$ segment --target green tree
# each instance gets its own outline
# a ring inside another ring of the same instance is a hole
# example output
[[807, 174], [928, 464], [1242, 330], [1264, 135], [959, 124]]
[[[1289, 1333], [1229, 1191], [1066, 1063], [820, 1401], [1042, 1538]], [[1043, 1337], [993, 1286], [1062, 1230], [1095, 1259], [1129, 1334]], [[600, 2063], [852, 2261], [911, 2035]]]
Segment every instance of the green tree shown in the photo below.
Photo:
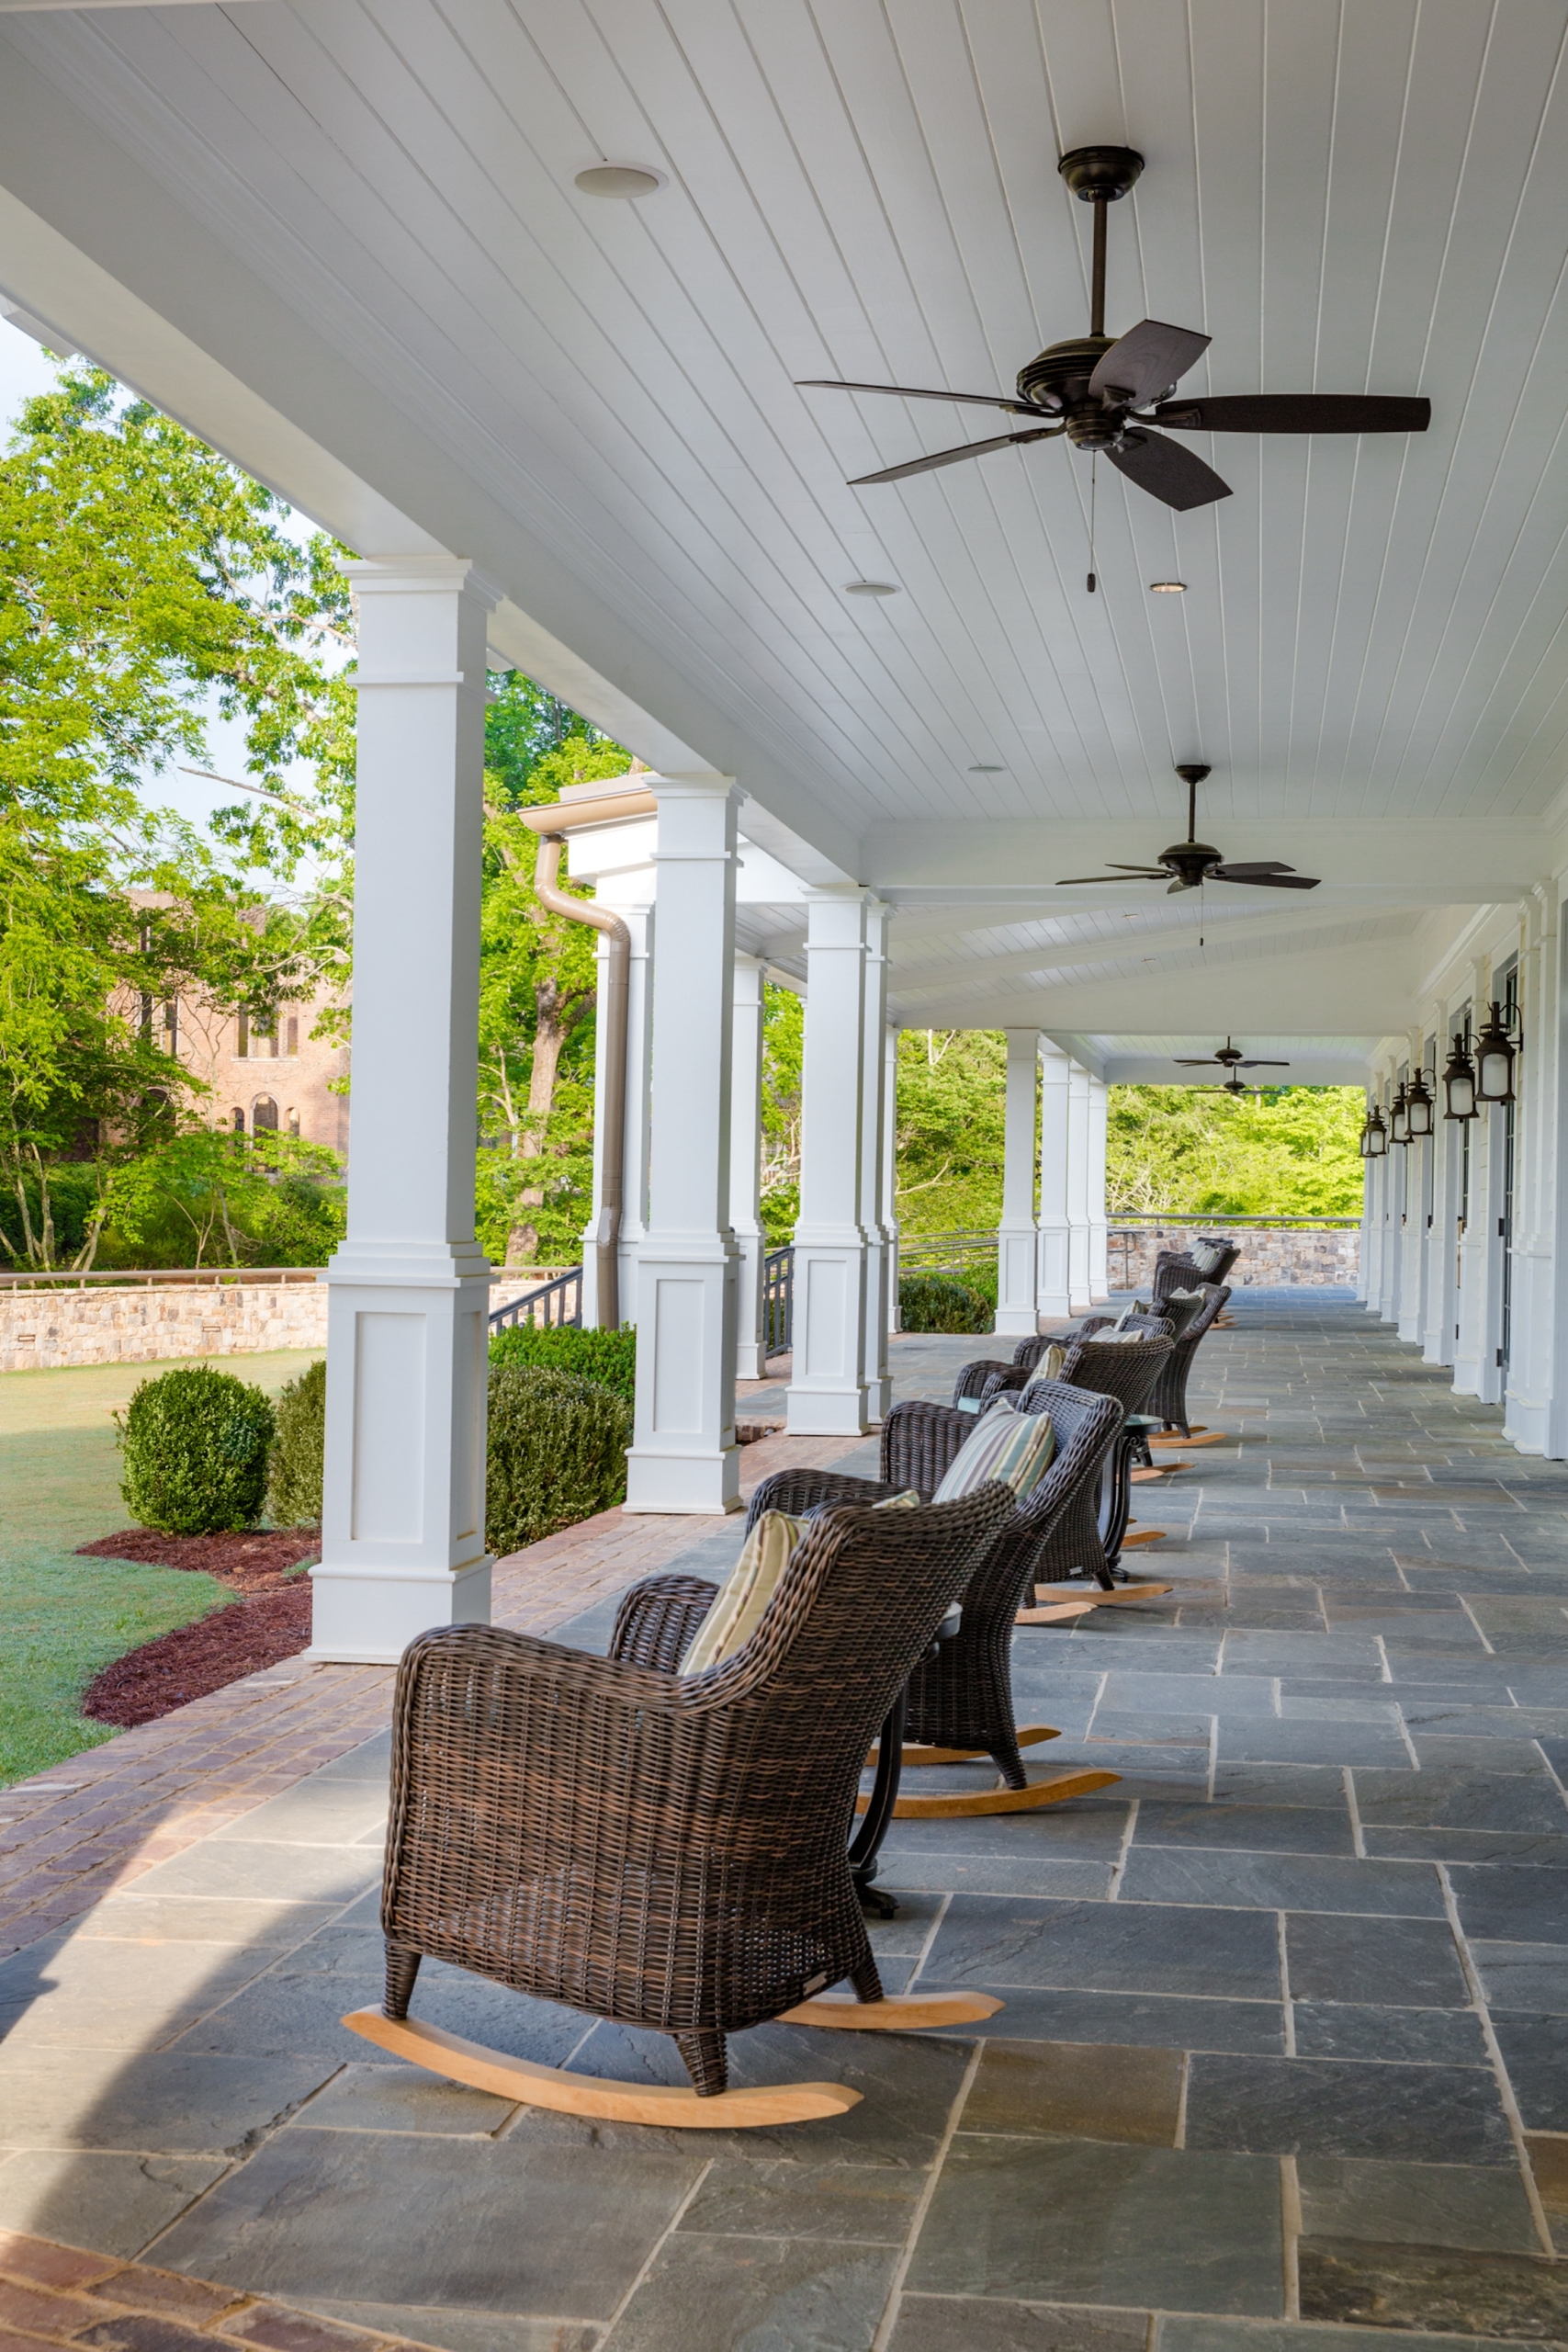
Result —
[[897, 1066], [897, 1214], [901, 1228], [911, 1235], [986, 1229], [1000, 1220], [1003, 1173], [1006, 1046], [1002, 1032], [915, 1030], [900, 1034]]
[[1365, 1102], [1359, 1088], [1271, 1087], [1244, 1098], [1183, 1086], [1119, 1086], [1110, 1089], [1106, 1195], [1113, 1209], [1138, 1215], [1256, 1215], [1356, 1216], [1362, 1204], [1362, 1169], [1357, 1144]]
[[[269, 905], [245, 868], [286, 865], [327, 810], [341, 835], [353, 732], [346, 684], [323, 657], [346, 646], [347, 594], [321, 537], [301, 548], [282, 527], [286, 509], [202, 444], [94, 369], [66, 369], [56, 390], [28, 402], [0, 462], [0, 1182], [17, 1206], [0, 1234], [13, 1260], [43, 1270], [59, 1259], [51, 1189], [62, 1164], [90, 1162], [101, 1178], [72, 1261], [89, 1263], [102, 1227], [110, 1173], [179, 1121], [196, 1090], [190, 1074], [162, 1047], [156, 1009], [186, 993], [264, 1011], [309, 989], [346, 940], [346, 920]], [[244, 723], [258, 805], [228, 814], [226, 857], [142, 797], [145, 778], [177, 759], [206, 761], [205, 707], [210, 701]], [[317, 776], [313, 800], [283, 790], [286, 772], [303, 760]]]
[[[541, 906], [533, 888], [538, 841], [516, 811], [557, 799], [562, 786], [625, 775], [631, 756], [527, 681], [512, 673], [488, 716], [484, 889], [481, 922], [479, 1064], [481, 1140], [477, 1178], [480, 1242], [491, 1257], [510, 1263], [575, 1261], [591, 1196], [596, 963], [594, 932]], [[586, 899], [592, 894], [563, 878], [562, 888]]]
[[768, 1246], [774, 1249], [789, 1242], [799, 1214], [800, 1138], [804, 1042], [804, 1001], [796, 991], [768, 981], [764, 989], [761, 1087], [761, 1219]]

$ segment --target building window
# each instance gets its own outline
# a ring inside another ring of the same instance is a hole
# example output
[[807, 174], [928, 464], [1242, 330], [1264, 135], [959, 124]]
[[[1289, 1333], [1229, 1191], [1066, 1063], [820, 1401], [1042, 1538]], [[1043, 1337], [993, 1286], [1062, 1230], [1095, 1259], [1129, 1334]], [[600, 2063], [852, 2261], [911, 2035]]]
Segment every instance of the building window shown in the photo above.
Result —
[[243, 1108], [237, 1106], [232, 1110], [231, 1120], [233, 1131], [240, 1135], [244, 1134], [246, 1126], [245, 1114]]
[[177, 1055], [179, 1040], [178, 1001], [172, 998], [165, 1002], [164, 1010], [164, 1025], [165, 1033], [165, 1050], [171, 1056]]
[[272, 1098], [265, 1096], [256, 1099], [253, 1106], [252, 1118], [253, 1133], [276, 1132], [279, 1125], [277, 1105]]
[[299, 1023], [297, 1016], [291, 1015], [288, 1018], [287, 1030], [287, 1052], [290, 1057], [297, 1056], [299, 1049]]
[[247, 1010], [241, 1009], [237, 1020], [237, 1041], [235, 1050], [238, 1057], [247, 1057], [250, 1052], [249, 1016]]
[[296, 1109], [290, 1107], [287, 1114], [288, 1132], [293, 1138], [299, 1138], [300, 1132], [299, 1114]]

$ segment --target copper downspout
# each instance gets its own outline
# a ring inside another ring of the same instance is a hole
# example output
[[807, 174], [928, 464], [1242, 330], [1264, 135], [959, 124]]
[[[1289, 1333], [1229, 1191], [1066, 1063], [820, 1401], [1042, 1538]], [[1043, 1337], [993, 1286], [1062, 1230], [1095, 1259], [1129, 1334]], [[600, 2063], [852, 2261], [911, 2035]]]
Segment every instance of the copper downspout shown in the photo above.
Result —
[[[600, 1044], [604, 1059], [604, 1131], [601, 1142], [601, 1206], [594, 1238], [597, 1271], [597, 1315], [600, 1327], [618, 1329], [621, 1323], [618, 1276], [618, 1248], [624, 1203], [630, 938], [625, 921], [609, 910], [559, 890], [558, 881], [564, 834], [554, 831], [541, 834], [534, 886], [538, 901], [548, 910], [602, 931], [609, 944], [602, 997], [604, 1023]], [[553, 808], [547, 813], [558, 822], [560, 814]], [[539, 812], [529, 812], [536, 823]]]

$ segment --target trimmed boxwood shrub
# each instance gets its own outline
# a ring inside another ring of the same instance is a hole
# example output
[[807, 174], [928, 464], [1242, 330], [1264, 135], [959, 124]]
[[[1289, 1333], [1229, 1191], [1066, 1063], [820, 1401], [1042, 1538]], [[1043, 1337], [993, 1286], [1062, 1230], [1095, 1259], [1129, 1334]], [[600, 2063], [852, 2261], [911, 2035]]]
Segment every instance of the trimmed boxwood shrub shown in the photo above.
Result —
[[632, 1407], [609, 1388], [558, 1369], [502, 1361], [491, 1365], [489, 1381], [486, 1519], [486, 1548], [499, 1557], [620, 1502], [626, 1495], [626, 1452], [632, 1436]]
[[500, 1331], [491, 1342], [491, 1365], [503, 1363], [558, 1369], [608, 1388], [629, 1403], [635, 1402], [636, 1328], [615, 1329], [556, 1327], [542, 1329], [519, 1325]]
[[121, 1494], [136, 1521], [166, 1532], [182, 1535], [236, 1531], [254, 1526], [261, 1516], [276, 1419], [272, 1404], [261, 1389], [209, 1366], [177, 1368], [138, 1385], [123, 1417], [116, 1416], [123, 1455]]
[[319, 1525], [322, 1510], [326, 1364], [322, 1358], [281, 1390], [276, 1404], [276, 1432], [270, 1458], [266, 1493], [266, 1514], [276, 1528]]
[[912, 1332], [980, 1334], [991, 1331], [995, 1312], [983, 1297], [961, 1282], [948, 1275], [911, 1273], [904, 1275], [899, 1281], [899, 1315], [902, 1330]]

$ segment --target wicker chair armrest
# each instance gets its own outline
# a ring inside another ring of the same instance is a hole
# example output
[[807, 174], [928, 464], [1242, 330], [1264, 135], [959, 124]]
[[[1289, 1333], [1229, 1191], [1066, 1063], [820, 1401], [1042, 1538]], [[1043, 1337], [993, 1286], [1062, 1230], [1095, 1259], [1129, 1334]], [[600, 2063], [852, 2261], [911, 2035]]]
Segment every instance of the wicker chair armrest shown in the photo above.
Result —
[[883, 1484], [894, 1493], [913, 1487], [926, 1499], [932, 1495], [976, 1425], [976, 1416], [923, 1399], [907, 1399], [895, 1406], [883, 1423], [880, 1466]]
[[993, 1371], [980, 1391], [979, 1407], [982, 1413], [997, 1396], [1020, 1393], [1029, 1385], [1035, 1376], [1033, 1372], [1024, 1367], [1009, 1365]]
[[962, 1398], [979, 1398], [985, 1391], [987, 1381], [997, 1374], [1010, 1371], [1012, 1367], [998, 1360], [978, 1360], [964, 1366], [956, 1379], [952, 1400], [953, 1408], [957, 1408]]
[[624, 1596], [618, 1609], [608, 1653], [613, 1659], [660, 1671], [675, 1673], [719, 1589], [708, 1580], [675, 1574], [645, 1578]]
[[842, 1503], [874, 1505], [901, 1489], [879, 1482], [822, 1469], [803, 1466], [779, 1470], [760, 1482], [752, 1493], [747, 1514], [746, 1526], [748, 1532], [766, 1510], [776, 1510], [799, 1518], [827, 1504]]
[[1087, 1338], [1102, 1329], [1114, 1327], [1115, 1318], [1109, 1316], [1090, 1316], [1082, 1319], [1076, 1328], [1076, 1337], [1080, 1339]]

